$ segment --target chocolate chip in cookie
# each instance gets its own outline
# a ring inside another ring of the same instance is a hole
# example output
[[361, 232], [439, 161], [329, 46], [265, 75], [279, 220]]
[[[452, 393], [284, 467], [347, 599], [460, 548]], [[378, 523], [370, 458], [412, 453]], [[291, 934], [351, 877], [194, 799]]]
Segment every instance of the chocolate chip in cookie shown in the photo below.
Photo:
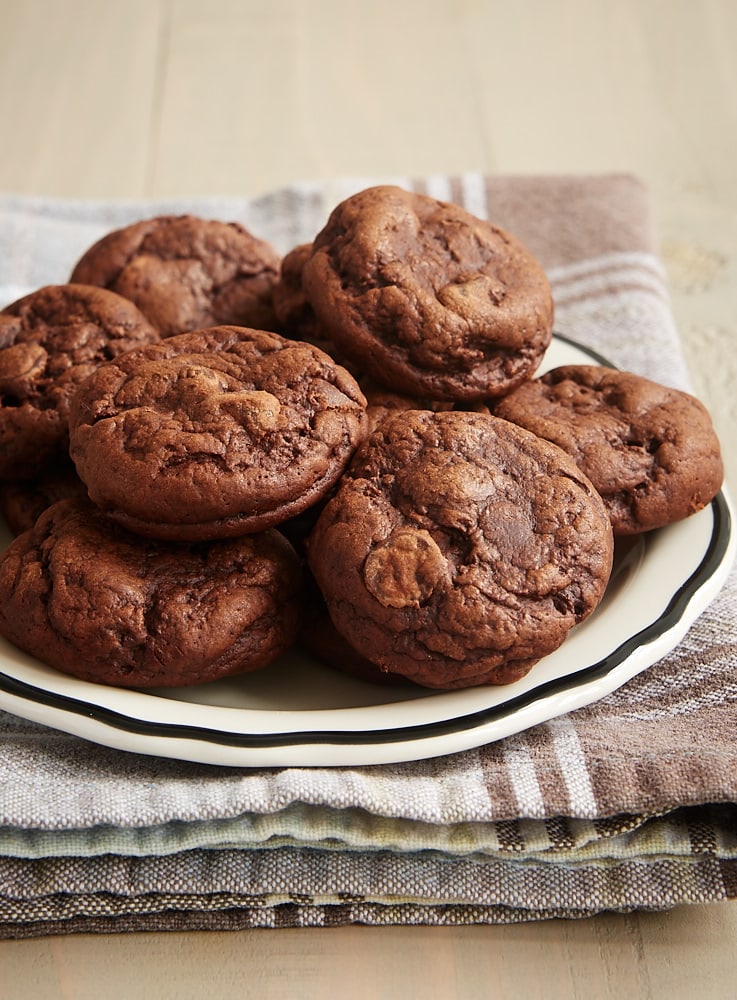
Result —
[[336, 628], [356, 651], [382, 668], [429, 687], [450, 689], [475, 685], [509, 683], [525, 675], [538, 660], [561, 645], [573, 626], [592, 614], [604, 594], [612, 567], [613, 537], [605, 506], [587, 478], [561, 449], [508, 422], [486, 414], [413, 410], [387, 418], [358, 451], [334, 498], [324, 508], [308, 541], [308, 561]]

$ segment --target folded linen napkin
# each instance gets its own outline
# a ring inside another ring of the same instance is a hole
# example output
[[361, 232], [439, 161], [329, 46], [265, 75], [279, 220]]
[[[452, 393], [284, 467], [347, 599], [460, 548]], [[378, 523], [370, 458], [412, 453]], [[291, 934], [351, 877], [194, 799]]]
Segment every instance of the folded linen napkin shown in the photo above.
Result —
[[[591, 705], [478, 749], [416, 762], [331, 768], [227, 768], [124, 754], [0, 711], [0, 937], [18, 937], [71, 932], [372, 924], [464, 924], [592, 915], [603, 910], [658, 909], [737, 896], [737, 684], [737, 576], [733, 571], [722, 591], [674, 651], [618, 690]], [[620, 174], [589, 177], [496, 177], [384, 178], [460, 204], [516, 233], [544, 263], [555, 290], [557, 329], [625, 368], [673, 385], [689, 388], [660, 263], [656, 256], [647, 193], [637, 179]], [[240, 221], [283, 251], [314, 236], [337, 200], [374, 181], [359, 179], [293, 187], [252, 199], [95, 203], [0, 197], [0, 301], [4, 303], [41, 284], [64, 281], [83, 250], [108, 229], [147, 215], [182, 211]]]

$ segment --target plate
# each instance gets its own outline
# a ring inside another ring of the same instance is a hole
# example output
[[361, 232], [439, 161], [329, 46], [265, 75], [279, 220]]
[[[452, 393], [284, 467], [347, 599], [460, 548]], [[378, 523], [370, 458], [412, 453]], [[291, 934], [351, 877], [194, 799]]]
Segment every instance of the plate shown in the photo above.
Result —
[[[673, 648], [722, 587], [734, 556], [733, 512], [725, 491], [707, 507], [683, 521], [636, 538], [618, 540], [612, 576], [603, 601], [589, 619], [574, 628], [560, 648], [537, 663], [526, 677], [511, 685], [439, 692], [408, 685], [378, 686], [335, 671], [295, 651], [261, 671], [196, 687], [142, 692], [97, 685], [62, 675], [0, 639], [0, 707], [21, 717], [120, 750], [210, 764], [241, 767], [370, 765], [423, 759], [473, 748], [506, 737], [598, 700], [656, 662]], [[596, 352], [556, 335], [541, 370], [569, 363], [608, 363]], [[5, 529], [2, 546], [11, 538]]]

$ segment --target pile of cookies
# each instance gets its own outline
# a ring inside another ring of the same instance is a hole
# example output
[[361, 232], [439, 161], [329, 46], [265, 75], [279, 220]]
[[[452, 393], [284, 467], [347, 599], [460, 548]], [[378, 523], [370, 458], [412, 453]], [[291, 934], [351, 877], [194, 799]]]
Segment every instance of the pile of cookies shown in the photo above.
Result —
[[534, 377], [553, 336], [553, 301], [547, 277], [537, 260], [510, 234], [454, 205], [390, 186], [364, 189], [338, 205], [314, 240], [283, 257], [239, 225], [179, 215], [145, 220], [106, 235], [79, 259], [67, 284], [41, 288], [0, 312], [0, 482], [5, 517], [16, 536], [0, 560], [0, 634], [49, 665], [85, 680], [143, 689], [199, 683], [264, 667], [297, 642], [336, 666], [372, 678], [398, 678], [441, 689], [511, 682], [523, 676], [599, 606], [611, 573], [615, 536], [660, 528], [707, 505], [722, 485], [720, 448], [707, 412], [695, 398], [636, 376], [597, 366], [568, 366]]

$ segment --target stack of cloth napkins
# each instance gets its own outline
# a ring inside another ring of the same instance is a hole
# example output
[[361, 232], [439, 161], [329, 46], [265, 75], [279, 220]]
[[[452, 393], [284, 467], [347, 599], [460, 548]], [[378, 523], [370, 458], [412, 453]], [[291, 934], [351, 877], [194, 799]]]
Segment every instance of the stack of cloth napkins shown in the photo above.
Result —
[[[345, 923], [459, 925], [587, 916], [603, 911], [654, 910], [737, 897], [737, 580], [734, 572], [673, 651], [594, 703], [480, 747], [420, 761], [328, 767], [221, 767], [110, 749], [0, 710], [0, 938], [68, 933], [337, 925]], [[647, 193], [637, 179], [622, 175], [587, 177], [488, 177], [470, 173], [459, 177], [381, 178], [459, 204], [513, 232], [539, 257], [552, 281], [558, 330], [621, 367], [680, 388], [689, 387], [654, 239]], [[0, 297], [3, 305], [41, 285], [65, 282], [81, 253], [105, 232], [139, 218], [179, 212], [240, 222], [283, 252], [315, 236], [338, 200], [374, 181], [356, 179], [288, 188], [259, 198], [97, 203], [10, 197], [0, 198]]]

